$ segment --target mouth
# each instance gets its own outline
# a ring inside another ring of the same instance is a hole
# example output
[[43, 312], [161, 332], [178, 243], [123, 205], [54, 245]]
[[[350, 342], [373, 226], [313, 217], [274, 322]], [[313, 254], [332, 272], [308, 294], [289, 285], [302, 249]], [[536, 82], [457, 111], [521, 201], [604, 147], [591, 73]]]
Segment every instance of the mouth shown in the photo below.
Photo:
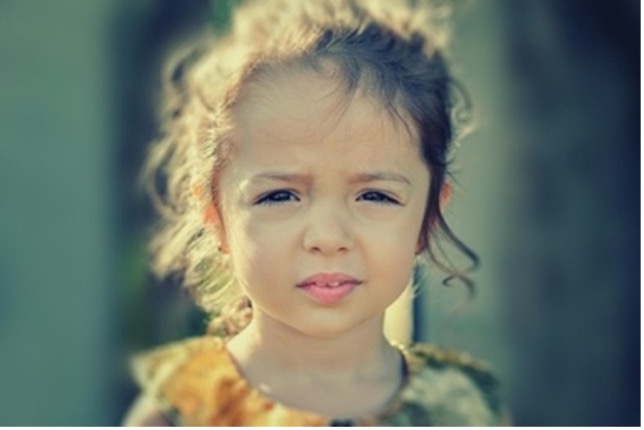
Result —
[[355, 288], [363, 283], [358, 279], [344, 274], [336, 273], [321, 273], [308, 277], [296, 286], [304, 291], [318, 303], [324, 305], [332, 305], [341, 301], [351, 293]]

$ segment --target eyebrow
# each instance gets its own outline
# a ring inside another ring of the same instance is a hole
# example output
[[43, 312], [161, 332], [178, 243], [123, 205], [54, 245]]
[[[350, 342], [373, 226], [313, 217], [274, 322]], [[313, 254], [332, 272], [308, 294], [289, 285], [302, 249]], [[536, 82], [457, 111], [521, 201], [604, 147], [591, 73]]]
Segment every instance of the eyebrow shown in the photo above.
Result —
[[249, 179], [251, 183], [266, 181], [296, 182], [306, 183], [312, 181], [309, 175], [300, 174], [294, 173], [272, 172], [265, 172], [253, 176]]
[[[351, 177], [351, 182], [356, 183], [364, 183], [382, 181], [390, 181], [397, 182], [412, 186], [411, 181], [404, 175], [391, 171], [386, 170], [384, 171], [379, 171], [359, 173]], [[310, 183], [311, 179], [310, 175], [293, 173], [275, 172], [265, 172], [255, 175], [249, 179], [251, 183], [266, 181], [296, 182], [303, 183]]]
[[411, 181], [405, 176], [401, 174], [391, 171], [376, 171], [374, 172], [369, 172], [361, 173], [356, 175], [352, 178], [352, 182], [365, 182], [388, 181], [398, 182], [412, 186]]

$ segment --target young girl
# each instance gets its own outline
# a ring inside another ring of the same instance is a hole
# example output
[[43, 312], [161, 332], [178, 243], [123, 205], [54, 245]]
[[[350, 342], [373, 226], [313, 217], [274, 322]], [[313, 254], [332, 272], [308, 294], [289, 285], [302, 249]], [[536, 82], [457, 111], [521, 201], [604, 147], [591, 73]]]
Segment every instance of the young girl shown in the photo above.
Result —
[[392, 345], [383, 334], [384, 313], [410, 282], [414, 265], [427, 256], [452, 277], [464, 277], [435, 257], [435, 235], [441, 234], [472, 258], [471, 252], [453, 235], [441, 214], [441, 204], [448, 198], [447, 163], [453, 132], [454, 84], [446, 67], [443, 11], [412, 8], [400, 2], [265, 0], [246, 4], [236, 12], [230, 34], [198, 43], [169, 73], [163, 137], [150, 154], [149, 172], [163, 220], [152, 246], [154, 268], [161, 273], [180, 272], [202, 306], [218, 316], [214, 334], [164, 346], [139, 358], [134, 368], [143, 392], [125, 419], [129, 425], [494, 425], [502, 422], [496, 382], [483, 366], [465, 356], [426, 345]]

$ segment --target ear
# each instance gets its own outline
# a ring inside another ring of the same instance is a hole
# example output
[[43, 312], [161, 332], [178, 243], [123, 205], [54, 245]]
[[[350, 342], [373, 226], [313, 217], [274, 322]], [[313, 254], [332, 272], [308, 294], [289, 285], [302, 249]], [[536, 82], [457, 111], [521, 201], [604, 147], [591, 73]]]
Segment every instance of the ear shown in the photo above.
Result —
[[452, 188], [450, 183], [446, 182], [443, 186], [443, 187], [440, 194], [440, 205], [441, 211], [445, 208], [451, 197], [452, 193]]
[[219, 243], [219, 251], [224, 253], [228, 252], [228, 248], [226, 240], [225, 230], [220, 213], [215, 204], [211, 202], [206, 207], [204, 210], [203, 219], [205, 223], [213, 226], [216, 232]]
[[[435, 217], [431, 217], [424, 221], [418, 240], [416, 248], [416, 255], [418, 255], [426, 249], [428, 245], [427, 241], [429, 232], [432, 228], [435, 222]], [[439, 204], [441, 211], [445, 208], [451, 197], [452, 193], [452, 188], [450, 184], [446, 182], [443, 186], [440, 193], [439, 200]]]
[[[203, 222], [213, 227], [217, 235], [217, 239], [219, 240], [219, 248], [220, 252], [227, 252], [228, 250], [226, 239], [225, 230], [220, 212], [213, 201], [209, 199], [208, 203], [205, 207], [203, 213]], [[197, 185], [193, 187], [193, 192], [198, 200], [203, 200], [203, 193], [200, 186]]]

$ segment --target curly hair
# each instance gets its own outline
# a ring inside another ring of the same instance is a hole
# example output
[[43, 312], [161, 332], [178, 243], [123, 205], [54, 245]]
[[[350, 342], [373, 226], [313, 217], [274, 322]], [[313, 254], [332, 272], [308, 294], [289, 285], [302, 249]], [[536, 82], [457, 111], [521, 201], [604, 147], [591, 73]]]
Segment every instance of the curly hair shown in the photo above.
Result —
[[[221, 312], [221, 306], [242, 294], [232, 278], [225, 255], [218, 248], [214, 228], [207, 221], [208, 213], [218, 208], [217, 173], [231, 159], [230, 112], [243, 95], [244, 86], [263, 71], [287, 65], [297, 65], [322, 73], [325, 65], [332, 63], [349, 96], [361, 84], [419, 136], [422, 157], [430, 172], [431, 181], [422, 231], [424, 239], [423, 255], [448, 274], [447, 282], [456, 277], [472, 288], [467, 272], [477, 266], [477, 257], [449, 228], [440, 209], [440, 193], [445, 183], [456, 130], [463, 129], [469, 118], [456, 115], [470, 111], [466, 96], [447, 68], [448, 8], [443, 2], [413, 6], [403, 1], [331, 0], [265, 0], [245, 3], [235, 11], [231, 28], [227, 34], [217, 37], [210, 32], [193, 41], [170, 60], [164, 78], [161, 137], [152, 145], [144, 172], [150, 195], [161, 216], [150, 245], [152, 270], [161, 276], [179, 272], [199, 304], [210, 313]], [[460, 270], [451, 263], [438, 238], [445, 239], [469, 258], [471, 265], [467, 270]], [[458, 100], [466, 100], [463, 110], [455, 108]]]

